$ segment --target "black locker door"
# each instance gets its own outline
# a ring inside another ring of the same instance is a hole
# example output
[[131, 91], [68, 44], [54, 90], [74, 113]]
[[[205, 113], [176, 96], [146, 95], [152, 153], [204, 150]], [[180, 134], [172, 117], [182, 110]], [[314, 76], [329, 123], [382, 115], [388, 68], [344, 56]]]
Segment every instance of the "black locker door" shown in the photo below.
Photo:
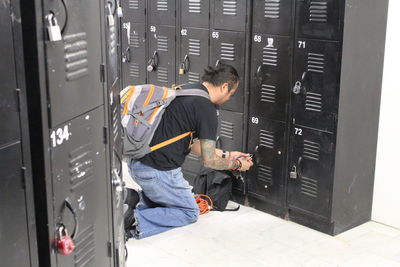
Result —
[[210, 60], [210, 65], [215, 65], [220, 62], [234, 66], [238, 72], [240, 80], [240, 85], [235, 95], [226, 103], [220, 106], [222, 109], [234, 111], [239, 112], [243, 112], [244, 100], [244, 89], [245, 67], [244, 69], [245, 61], [245, 32], [233, 32], [213, 30], [211, 31]]
[[30, 260], [30, 256], [27, 215], [26, 212], [25, 191], [23, 187], [23, 180], [21, 146], [21, 142], [17, 141], [7, 145], [0, 143], [0, 175], [0, 209], [1, 213], [0, 236], [0, 257], [2, 266], [17, 266], [26, 267], [34, 265]]
[[220, 149], [228, 151], [242, 151], [243, 147], [242, 143], [243, 137], [243, 114], [241, 113], [234, 112], [222, 110], [219, 110], [219, 118], [218, 116], [219, 122], [218, 133], [219, 139], [217, 144]]
[[175, 83], [175, 27], [163, 26], [150, 26], [150, 38], [149, 36], [150, 48], [149, 56], [150, 58], [148, 64], [153, 64], [154, 66], [153, 71], [148, 73], [149, 77], [149, 83], [161, 86], [170, 86]]
[[[67, 122], [50, 130], [50, 143], [51, 149], [53, 185], [54, 195], [54, 204], [57, 223], [64, 223], [71, 235], [75, 225], [73, 213], [75, 213], [78, 221], [78, 230], [74, 239], [76, 246], [72, 256], [57, 255], [58, 266], [82, 266], [86, 265], [97, 266], [112, 266], [111, 259], [108, 255], [107, 251], [110, 240], [109, 217], [111, 202], [107, 196], [109, 177], [106, 166], [106, 152], [103, 133], [104, 121], [104, 111], [103, 106]], [[65, 198], [72, 204], [73, 211], [65, 207]]]
[[199, 82], [204, 69], [208, 66], [209, 44], [209, 33], [208, 29], [182, 28], [181, 31], [181, 41], [180, 58], [178, 63], [179, 67], [183, 67], [186, 73], [178, 75], [178, 83], [181, 84], [190, 82], [191, 83], [195, 83]]
[[335, 128], [337, 113], [339, 81], [339, 44], [335, 42], [316, 41], [312, 40], [298, 39], [295, 44], [295, 75], [294, 79], [299, 86], [296, 88], [295, 84], [292, 85], [292, 94], [293, 116], [296, 124], [327, 131], [333, 132]]
[[105, 15], [106, 25], [106, 36], [107, 40], [106, 44], [107, 50], [107, 89], [109, 90], [111, 85], [115, 83], [118, 78], [118, 28], [117, 30], [118, 24], [118, 20], [116, 12], [117, 11], [116, 0], [108, 0], [106, 3], [105, 11], [106, 17]]
[[150, 24], [155, 25], [164, 25], [175, 26], [175, 24], [176, 0], [150, 0], [150, 6], [149, 4], [150, 10]]
[[291, 133], [291, 143], [289, 164], [288, 168], [290, 172], [294, 172], [294, 178], [289, 178], [288, 187], [288, 207], [309, 213], [329, 219], [333, 175], [334, 153], [334, 135], [305, 128], [295, 124]]
[[121, 3], [121, 7], [123, 8], [124, 16], [123, 21], [128, 20], [132, 23], [145, 23], [146, 21], [146, 0], [122, 0]]
[[252, 47], [251, 80], [250, 103], [250, 113], [259, 116], [282, 121], [286, 121], [287, 108], [290, 89], [291, 58], [290, 54], [291, 48], [291, 42], [289, 37], [282, 37], [256, 34], [253, 36]]
[[[58, 22], [63, 30], [62, 34], [63, 40], [53, 42], [45, 41], [47, 65], [48, 85], [51, 119], [51, 125], [54, 126], [66, 121], [92, 109], [102, 104], [104, 91], [100, 69], [103, 62], [102, 58], [102, 36], [101, 29], [103, 24], [102, 17], [98, 15], [103, 13], [103, 1], [80, 1], [78, 2], [66, 2], [66, 9], [64, 9], [62, 3], [49, 2], [43, 9], [53, 11], [56, 15]], [[64, 19], [67, 15], [68, 19]]]
[[286, 155], [285, 150], [286, 136], [285, 132], [286, 128], [286, 124], [279, 122], [270, 120], [260, 117], [253, 116], [249, 125], [249, 134], [248, 147], [249, 151], [254, 151], [258, 145], [258, 150], [253, 159], [255, 164], [246, 174], [248, 185], [248, 191], [249, 195], [268, 202], [281, 206], [283, 205], [284, 197], [284, 167]]
[[181, 25], [184, 27], [193, 27], [204, 28], [209, 29], [209, 23], [210, 1], [208, 0], [181, 0]]
[[343, 7], [344, 0], [296, 0], [296, 36], [300, 38], [313, 38], [318, 39], [339, 40], [340, 26], [340, 19]]
[[133, 23], [125, 19], [122, 26], [121, 38], [122, 42], [121, 44], [122, 54], [122, 67], [123, 87], [130, 85], [146, 84], [146, 78], [146, 69], [147, 65], [146, 56], [146, 35], [145, 24], [139, 23]]
[[245, 31], [246, 27], [246, 12], [247, 0], [214, 0], [214, 9], [211, 14], [212, 14], [213, 28], [218, 29], [237, 31]]
[[264, 33], [280, 35], [284, 35], [286, 36], [291, 35], [292, 15], [292, 8], [293, 0], [255, 0], [253, 3], [253, 34], [259, 34]]

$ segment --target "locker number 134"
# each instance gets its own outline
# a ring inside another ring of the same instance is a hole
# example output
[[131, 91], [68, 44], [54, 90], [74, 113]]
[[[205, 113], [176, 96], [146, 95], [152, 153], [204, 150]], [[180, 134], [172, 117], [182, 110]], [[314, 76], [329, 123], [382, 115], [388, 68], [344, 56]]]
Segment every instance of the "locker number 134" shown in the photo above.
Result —
[[51, 138], [52, 146], [55, 147], [58, 145], [61, 145], [64, 141], [68, 141], [70, 134], [68, 127], [68, 125], [66, 125], [62, 128], [59, 128], [53, 131], [52, 132], [50, 136]]

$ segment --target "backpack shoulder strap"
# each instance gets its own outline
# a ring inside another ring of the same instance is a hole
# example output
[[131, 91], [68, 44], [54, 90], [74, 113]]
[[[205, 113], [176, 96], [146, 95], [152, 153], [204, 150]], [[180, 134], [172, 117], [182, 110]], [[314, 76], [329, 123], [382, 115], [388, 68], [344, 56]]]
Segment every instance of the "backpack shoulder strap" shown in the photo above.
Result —
[[205, 91], [201, 89], [186, 89], [182, 90], [176, 90], [176, 96], [200, 96], [208, 99], [209, 100], [210, 100], [210, 96], [209, 96], [208, 92]]

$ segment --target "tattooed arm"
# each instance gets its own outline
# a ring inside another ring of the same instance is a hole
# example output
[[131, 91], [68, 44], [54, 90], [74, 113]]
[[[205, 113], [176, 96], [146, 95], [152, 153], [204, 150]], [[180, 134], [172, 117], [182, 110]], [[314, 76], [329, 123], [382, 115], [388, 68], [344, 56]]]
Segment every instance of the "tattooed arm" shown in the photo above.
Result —
[[234, 164], [235, 163], [231, 160], [222, 158], [216, 154], [216, 141], [212, 140], [205, 139], [201, 139], [200, 141], [201, 151], [202, 160], [205, 167], [217, 170], [221, 170], [232, 169], [237, 166], [233, 166]]

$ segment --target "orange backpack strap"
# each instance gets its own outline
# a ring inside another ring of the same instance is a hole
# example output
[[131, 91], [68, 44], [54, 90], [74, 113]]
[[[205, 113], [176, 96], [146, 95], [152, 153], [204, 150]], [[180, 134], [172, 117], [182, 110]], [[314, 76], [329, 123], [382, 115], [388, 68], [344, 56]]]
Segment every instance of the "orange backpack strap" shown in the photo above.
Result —
[[188, 136], [193, 134], [195, 132], [193, 131], [189, 131], [173, 138], [169, 139], [151, 147], [150, 148], [151, 151], [154, 151], [161, 148], [166, 146], [170, 144], [180, 140]]

